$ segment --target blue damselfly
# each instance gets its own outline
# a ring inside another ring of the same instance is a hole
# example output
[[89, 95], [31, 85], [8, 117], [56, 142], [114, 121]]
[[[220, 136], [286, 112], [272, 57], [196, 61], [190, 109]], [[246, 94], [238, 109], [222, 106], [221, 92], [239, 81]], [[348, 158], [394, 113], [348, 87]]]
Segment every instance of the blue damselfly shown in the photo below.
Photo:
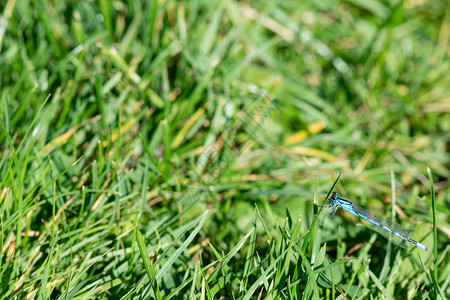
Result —
[[388, 239], [391, 238], [394, 244], [403, 248], [407, 248], [408, 245], [414, 245], [427, 252], [427, 248], [428, 247], [408, 237], [414, 234], [412, 231], [396, 223], [394, 223], [387, 219], [381, 217], [356, 205], [352, 202], [339, 196], [337, 192], [333, 192], [330, 198], [331, 205], [329, 207], [332, 211], [328, 213], [322, 210], [322, 212], [332, 217], [336, 212], [339, 207], [340, 207], [350, 213], [363, 219], [370, 227], [378, 232]]

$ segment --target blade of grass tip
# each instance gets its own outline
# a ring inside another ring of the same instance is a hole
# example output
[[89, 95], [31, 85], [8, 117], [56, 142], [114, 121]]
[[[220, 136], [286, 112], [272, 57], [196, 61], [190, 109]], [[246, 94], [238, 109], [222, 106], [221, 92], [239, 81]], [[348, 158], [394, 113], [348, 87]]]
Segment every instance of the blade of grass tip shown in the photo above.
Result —
[[[82, 297], [92, 291], [90, 290], [87, 292], [81, 292], [82, 294], [78, 294], [80, 291], [85, 290], [87, 284], [92, 281], [92, 278], [88, 278], [83, 280], [80, 278], [84, 278], [84, 274], [88, 272], [97, 262], [102, 261], [103, 258], [108, 255], [108, 253], [113, 250], [109, 248], [106, 252], [99, 256], [91, 259], [93, 253], [89, 252], [85, 257], [82, 265], [80, 270], [82, 270], [74, 279], [72, 284], [68, 286], [67, 291], [68, 291], [66, 299], [71, 299], [77, 296], [77, 299], [86, 299]], [[63, 298], [61, 296], [58, 300]], [[75, 285], [77, 286], [72, 286]]]
[[[276, 286], [286, 286], [286, 281], [291, 279], [290, 278], [290, 269], [292, 253], [292, 248], [289, 248], [282, 262], [283, 266], [277, 274], [276, 283], [275, 281]], [[291, 234], [290, 235], [290, 240], [300, 240], [301, 219], [300, 215], [296, 220], [294, 227]], [[279, 291], [275, 290], [276, 294], [274, 294], [274, 297], [277, 298], [281, 296]], [[298, 274], [298, 270], [295, 270], [293, 275], [295, 279], [297, 278]]]
[[73, 167], [80, 161], [82, 157], [81, 156], [78, 160], [71, 164], [71, 166], [66, 169], [62, 172], [55, 178], [43, 188], [36, 194], [35, 194], [25, 201], [20, 208], [13, 213], [3, 224], [3, 228], [7, 228], [8, 225], [13, 222], [18, 215], [25, 207], [36, 199], [43, 194], [48, 187], [55, 182], [63, 175]]
[[[322, 206], [321, 206], [318, 214], [316, 215], [315, 216], [310, 227], [310, 228], [314, 228], [315, 227], [319, 216], [323, 208], [323, 206], [325, 202], [329, 197], [329, 196], [333, 190], [339, 180], [341, 176], [342, 172], [340, 172], [338, 176], [335, 180], [332, 186], [327, 195], [322, 203]], [[308, 231], [308, 233], [306, 235], [302, 248], [303, 251], [305, 252], [309, 242], [310, 242], [311, 231]]]
[[[161, 262], [172, 249], [174, 247], [180, 243], [179, 241], [197, 224], [198, 218], [191, 221], [187, 224], [185, 224], [185, 229], [182, 234], [179, 234], [163, 252], [159, 256], [155, 262], [155, 264], [160, 265]], [[173, 225], [173, 218], [168, 220], [167, 218], [163, 218], [152, 226], [150, 233], [147, 233], [149, 239], [155, 238], [160, 239], [161, 234], [165, 233], [167, 229], [173, 237], [172, 232], [167, 224]], [[175, 217], [180, 220], [183, 213], [178, 213]]]
[[291, 283], [291, 279], [289, 275], [287, 283], [287, 291], [288, 299], [295, 299], [297, 298], [293, 296], [294, 294], [290, 291], [293, 291], [294, 290]]
[[[246, 292], [245, 297], [250, 297], [262, 283], [265, 286], [261, 289], [265, 289], [269, 294], [270, 287], [273, 286], [273, 280], [270, 286], [268, 280], [277, 272], [275, 271], [271, 272], [272, 266], [276, 267], [279, 260], [284, 257], [286, 252], [289, 248], [285, 249], [285, 251], [278, 256], [278, 258], [273, 261], [271, 266], [268, 267], [268, 269], [265, 269], [264, 264], [265, 262], [275, 258], [276, 252], [275, 248], [277, 247], [274, 241], [269, 244], [270, 250], [266, 257], [262, 260], [258, 253], [259, 252], [255, 252], [256, 256], [255, 257], [255, 261], [257, 265], [251, 272], [252, 274], [256, 270], [261, 271], [262, 275], [255, 282]], [[298, 242], [302, 237], [294, 242]], [[293, 247], [291, 245], [287, 247]]]
[[135, 253], [134, 242], [137, 238], [137, 229], [140, 223], [141, 218], [144, 211], [146, 197], [146, 193], [148, 184], [148, 161], [146, 161], [146, 166], [145, 164], [144, 171], [143, 180], [141, 192], [141, 204], [139, 209], [137, 218], [135, 220], [133, 235], [132, 239], [133, 239], [131, 247], [130, 262], [129, 271], [132, 267], [134, 262], [134, 257]]
[[344, 295], [344, 297], [346, 297], [349, 291], [351, 286], [352, 286], [354, 281], [357, 275], [358, 277], [364, 270], [366, 266], [365, 263], [362, 263], [359, 269], [353, 275], [350, 281], [347, 285], [347, 289]]
[[[331, 276], [332, 282], [331, 286], [332, 284], [331, 292], [332, 294], [331, 299], [336, 299], [335, 296], [335, 285], [334, 274], [332, 266], [330, 269]], [[342, 293], [342, 290], [339, 285], [339, 287], [341, 290]], [[344, 298], [345, 300], [345, 297]]]
[[384, 297], [385, 297], [388, 299], [393, 300], [392, 296], [389, 294], [387, 290], [377, 277], [370, 269], [366, 269], [370, 277], [374, 282], [378, 289], [380, 290]]
[[335, 180], [332, 186], [324, 200], [323, 203], [328, 199], [334, 188], [338, 182], [342, 174], [342, 172], [340, 172], [338, 176]]
[[[280, 276], [283, 278], [286, 278], [289, 274], [289, 267], [291, 263], [291, 255], [292, 249], [289, 249], [285, 258], [283, 270], [284, 276]], [[302, 218], [298, 217], [292, 232], [291, 236], [291, 240], [296, 240], [298, 239], [300, 235], [301, 223], [301, 219]]]
[[[328, 284], [332, 285], [333, 290], [332, 295], [334, 295], [336, 290], [334, 278], [334, 271], [332, 271], [332, 269], [351, 260], [352, 259], [344, 259], [346, 260], [341, 260], [335, 263], [330, 263], [329, 259], [328, 262], [329, 264], [317, 269], [313, 270], [314, 274], [317, 274], [318, 276], [322, 276], [321, 279], [326, 281]], [[305, 276], [301, 278], [291, 282], [291, 285], [296, 285], [298, 286], [299, 284], [307, 279]], [[330, 272], [331, 280], [323, 274], [322, 273], [329, 270], [330, 270]], [[283, 292], [288, 288], [286, 287], [281, 291]], [[330, 299], [335, 299], [334, 296]], [[294, 290], [293, 289], [292, 294], [294, 294]]]
[[241, 292], [245, 290], [248, 282], [248, 279], [251, 273], [248, 271], [250, 271], [251, 263], [255, 251], [255, 247], [257, 232], [257, 221], [258, 213], [256, 208], [255, 207], [253, 226], [253, 230], [252, 235], [250, 239], [249, 248], [247, 252], [246, 260], [245, 262], [244, 269], [240, 286], [239, 291]]
[[[165, 296], [165, 300], [169, 300], [175, 296], [189, 284], [193, 281], [191, 288], [192, 294], [193, 292], [194, 294], [196, 285], [197, 279], [196, 277], [200, 276], [201, 278], [200, 270], [203, 272], [208, 272], [206, 271], [210, 269], [218, 262], [216, 261], [215, 261], [207, 265], [202, 268], [201, 267], [202, 264], [198, 261], [197, 260], [196, 265], [197, 271], [194, 270], [194, 275], [190, 276], [190, 278], [185, 278], [183, 282], [182, 282], [174, 289], [173, 289], [169, 295]], [[190, 295], [187, 299], [193, 299], [196, 297], [194, 297]], [[231, 277], [231, 273], [230, 272], [227, 276], [228, 276], [228, 281]], [[225, 281], [222, 277], [220, 280]]]
[[334, 263], [330, 263], [330, 261], [328, 258], [328, 263], [330, 264], [326, 265], [324, 263], [324, 266], [320, 268], [314, 269], [314, 273], [317, 274], [323, 273], [323, 272], [328, 270], [329, 269], [334, 268], [342, 264], [344, 264], [347, 262], [351, 261], [353, 259], [349, 258], [351, 259], [347, 259], [339, 260], [339, 261]]
[[[316, 256], [317, 255], [319, 251], [320, 241], [320, 237], [318, 237], [318, 224], [319, 223], [315, 222], [310, 230], [311, 232], [311, 238], [310, 242], [311, 248], [311, 263], [314, 269], [314, 267]], [[318, 181], [316, 177], [314, 196], [314, 215], [317, 216], [318, 214], [317, 206], [318, 204]]]
[[[282, 260], [281, 260], [276, 269], [275, 276], [273, 282], [275, 286], [284, 286], [286, 277], [284, 276], [283, 267], [283, 262], [289, 260], [290, 252], [291, 251], [287, 251], [286, 256], [285, 254]], [[278, 230], [282, 232], [281, 244], [280, 242], [278, 250], [279, 252], [283, 252], [288, 246], [289, 233], [287, 231], [287, 220], [286, 220], [282, 228], [280, 225]], [[279, 298], [278, 291], [278, 289], [274, 289], [272, 295], [270, 295], [274, 298]], [[275, 256], [277, 253], [276, 251]]]
[[[204, 271], [202, 270], [201, 269], [200, 273], [202, 280], [202, 284], [204, 284], [204, 289], [206, 292], [205, 294], [208, 296], [207, 299], [214, 299], [214, 295], [212, 294], [210, 289], [209, 289], [207, 277]], [[200, 265], [203, 265], [202, 256], [203, 255], [199, 255], [198, 257]]]
[[[308, 275], [308, 281], [312, 286], [314, 295], [314, 299], [319, 299], [319, 291], [314, 272], [311, 265], [304, 252], [294, 243], [295, 244], [290, 244], [296, 249], [298, 254], [300, 255], [302, 259], [302, 263], [306, 270]], [[309, 284], [306, 285], [309, 286]]]
[[158, 164], [158, 163], [152, 154], [145, 140], [143, 135], [140, 132], [138, 135], [140, 139], [145, 151], [149, 157], [151, 161], [151, 167], [157, 169], [161, 175], [165, 175], [162, 170]]
[[26, 140], [27, 137], [34, 126], [34, 125], [38, 119], [39, 116], [46, 103], [47, 103], [51, 95], [50, 93], [39, 108], [33, 120], [27, 130], [22, 140], [17, 149], [17, 152], [19, 152], [23, 144]]
[[[272, 286], [273, 288], [273, 284], [274, 280], [273, 279], [269, 285], [269, 279], [272, 278], [273, 275], [276, 274], [276, 271], [273, 271], [273, 272], [266, 276], [262, 278], [263, 280], [263, 286], [261, 286], [261, 289], [259, 294], [258, 299], [261, 299], [262, 292], [265, 290], [267, 294], [267, 295], [266, 299], [270, 300], [275, 299], [277, 299], [272, 296], [271, 291]], [[259, 265], [261, 273], [265, 271], [264, 267], [261, 262]]]
[[139, 225], [143, 214], [145, 210], [146, 200], [146, 192], [148, 188], [148, 165], [149, 163], [147, 159], [146, 162], [144, 169], [144, 172], [142, 185], [141, 194], [141, 204], [139, 210], [138, 215], [136, 219], [136, 226], [138, 226]]
[[160, 300], [162, 299], [158, 285], [157, 281], [155, 279], [155, 272], [151, 262], [150, 259], [146, 246], [144, 239], [140, 231], [138, 229], [137, 231], [137, 241], [140, 253], [143, 260], [144, 265], [154, 293], [156, 295], [156, 299]]
[[[442, 299], [446, 299], [446, 297], [444, 297], [442, 292], [437, 282], [433, 277], [434, 275], [430, 273], [432, 272], [427, 272], [426, 268], [423, 262], [421, 255], [419, 255], [419, 259], [421, 264], [422, 270], [425, 274], [428, 280], [433, 283], [435, 290], [435, 296], [436, 296], [438, 292], [439, 294]], [[437, 299], [437, 297], [434, 298]]]
[[[324, 262], [326, 249], [326, 242], [320, 249], [318, 255], [317, 253], [316, 258], [314, 264], [311, 263], [311, 268], [317, 276], [316, 277], [320, 276], [322, 271], [318, 272], [316, 271], [315, 267], [320, 266]], [[330, 267], [332, 280], [330, 280], [332, 285], [333, 290], [334, 288], [334, 277], [332, 267]], [[298, 264], [297, 265], [294, 274], [296, 280], [299, 277]], [[305, 292], [304, 294], [309, 296], [310, 289], [308, 284], [307, 289], [308, 293]], [[319, 269], [325, 270], [328, 268], [321, 268]], [[295, 287], [298, 288], [298, 286]]]
[[51, 249], [49, 254], [47, 258], [47, 264], [44, 271], [42, 275], [41, 283], [41, 287], [39, 293], [38, 300], [48, 299], [47, 294], [46, 296], [47, 290], [47, 286], [48, 278], [50, 271], [54, 247], [56, 243], [57, 239], [58, 233], [57, 233], [52, 243]]
[[22, 182], [20, 181], [21, 177], [19, 160], [17, 156], [18, 150], [20, 147], [16, 150], [14, 147], [14, 144], [10, 136], [2, 119], [0, 117], [0, 128], [5, 133], [6, 140], [11, 152], [12, 160], [8, 164], [8, 169], [11, 168], [12, 176], [12, 180], [14, 187], [13, 191], [16, 191], [15, 195], [17, 198], [14, 205], [21, 205], [23, 195], [22, 190]]
[[433, 228], [433, 232], [434, 254], [434, 258], [435, 272], [437, 269], [437, 236], [436, 215], [436, 206], [434, 188], [434, 183], [431, 170], [428, 166], [427, 170], [429, 179], [431, 196], [432, 204], [432, 210]]
[[[434, 183], [431, 170], [428, 166], [427, 169], [430, 186], [431, 197], [432, 203], [432, 210], [433, 228], [433, 232], [434, 244], [433, 242], [434, 250], [434, 265], [433, 276], [432, 276], [436, 289], [435, 294], [436, 292], [436, 299], [437, 297], [437, 293], [441, 293], [437, 282], [438, 280], [438, 276], [437, 272], [438, 268], [437, 237], [436, 215], [436, 204], [434, 188]], [[445, 299], [444, 296], [443, 299]]]
[[269, 230], [264, 222], [264, 220], [256, 204], [255, 207], [255, 208], [258, 214], [259, 219], [263, 227], [268, 239], [268, 243], [271, 244], [273, 240], [272, 237], [270, 230]]
[[284, 257], [288, 249], [289, 249], [293, 246], [291, 245], [273, 261], [271, 265], [267, 268], [248, 290], [242, 299], [243, 300], [248, 300], [252, 297], [256, 290], [263, 282], [269, 278], [272, 274], [269, 275], [276, 266], [277, 265], [279, 260]]
[[200, 300], [205, 300], [205, 293], [206, 295], [205, 288], [205, 279], [203, 276], [202, 280], [201, 293]]
[[172, 265], [178, 257], [187, 247], [192, 241], [201, 229], [209, 214], [209, 211], [206, 211], [197, 219], [198, 225], [189, 236], [183, 243], [169, 258], [166, 262], [157, 273], [156, 276], [156, 280], [161, 280], [168, 270]]
[[313, 269], [318, 266], [321, 266], [325, 259], [326, 247], [326, 241], [323, 246], [319, 248], [318, 252], [316, 255], [315, 253], [316, 257], [314, 265], [312, 264]]
[[314, 189], [314, 209], [313, 214], [316, 215], [317, 215], [319, 211], [318, 208], [319, 204], [318, 206], [318, 178], [316, 177]]
[[226, 271], [229, 271], [228, 262], [232, 259], [245, 243], [249, 237], [257, 230], [253, 228], [236, 244], [236, 246], [232, 248], [230, 252], [222, 259], [219, 256], [219, 254], [215, 249], [211, 243], [210, 246], [214, 253], [215, 252], [216, 256], [220, 261], [220, 265], [221, 267], [216, 269], [208, 278], [208, 282], [210, 282], [216, 278], [218, 274], [222, 269]]
[[200, 264], [198, 261], [195, 265], [194, 273], [193, 276], [193, 280], [190, 291], [189, 295], [189, 299], [194, 299], [195, 291], [197, 280], [200, 274], [199, 275]]

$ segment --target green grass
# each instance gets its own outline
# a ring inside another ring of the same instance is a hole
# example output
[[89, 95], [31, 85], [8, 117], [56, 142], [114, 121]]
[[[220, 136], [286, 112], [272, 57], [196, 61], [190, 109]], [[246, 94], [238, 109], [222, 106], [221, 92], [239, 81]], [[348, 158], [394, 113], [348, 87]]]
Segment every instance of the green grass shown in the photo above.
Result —
[[[450, 237], [449, 183], [450, 7], [447, 1], [253, 1], [72, 1], [8, 0], [0, 2], [0, 203], [1, 214], [0, 299], [336, 299], [448, 299], [450, 292]], [[414, 230], [414, 238], [427, 246], [429, 251], [399, 248], [366, 227], [356, 217], [340, 211], [333, 219], [319, 213], [319, 207], [340, 173], [335, 190], [356, 203]]]

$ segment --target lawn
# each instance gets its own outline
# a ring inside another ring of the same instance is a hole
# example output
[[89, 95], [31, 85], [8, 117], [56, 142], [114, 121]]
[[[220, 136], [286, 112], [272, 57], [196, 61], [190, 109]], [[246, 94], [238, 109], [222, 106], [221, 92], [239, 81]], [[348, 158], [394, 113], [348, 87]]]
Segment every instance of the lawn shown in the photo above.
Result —
[[[323, 1], [147, 0], [80, 0], [4, 0], [0, 2], [0, 299], [449, 299], [450, 293], [450, 4], [446, 1], [327, 0]], [[332, 190], [362, 207], [415, 232], [411, 238], [429, 247], [427, 252], [415, 247], [401, 248], [368, 227], [359, 218], [340, 209], [333, 218], [320, 213]]]

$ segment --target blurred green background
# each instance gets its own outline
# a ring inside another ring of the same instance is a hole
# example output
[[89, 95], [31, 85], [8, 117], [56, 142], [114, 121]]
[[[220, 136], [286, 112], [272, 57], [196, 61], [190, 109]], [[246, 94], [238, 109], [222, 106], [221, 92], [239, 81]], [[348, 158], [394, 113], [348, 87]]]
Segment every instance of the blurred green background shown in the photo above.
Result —
[[[446, 299], [449, 295], [450, 190], [449, 186], [450, 92], [450, 6], [448, 1], [327, 0], [323, 1], [171, 1], [122, 1], [4, 0], [0, 2], [0, 190], [1, 223], [0, 294], [2, 299], [152, 299], [331, 299]], [[338, 175], [342, 174], [334, 189], [357, 204], [415, 231], [414, 239], [428, 246], [428, 252], [397, 247], [344, 211], [331, 218], [317, 213]]]

